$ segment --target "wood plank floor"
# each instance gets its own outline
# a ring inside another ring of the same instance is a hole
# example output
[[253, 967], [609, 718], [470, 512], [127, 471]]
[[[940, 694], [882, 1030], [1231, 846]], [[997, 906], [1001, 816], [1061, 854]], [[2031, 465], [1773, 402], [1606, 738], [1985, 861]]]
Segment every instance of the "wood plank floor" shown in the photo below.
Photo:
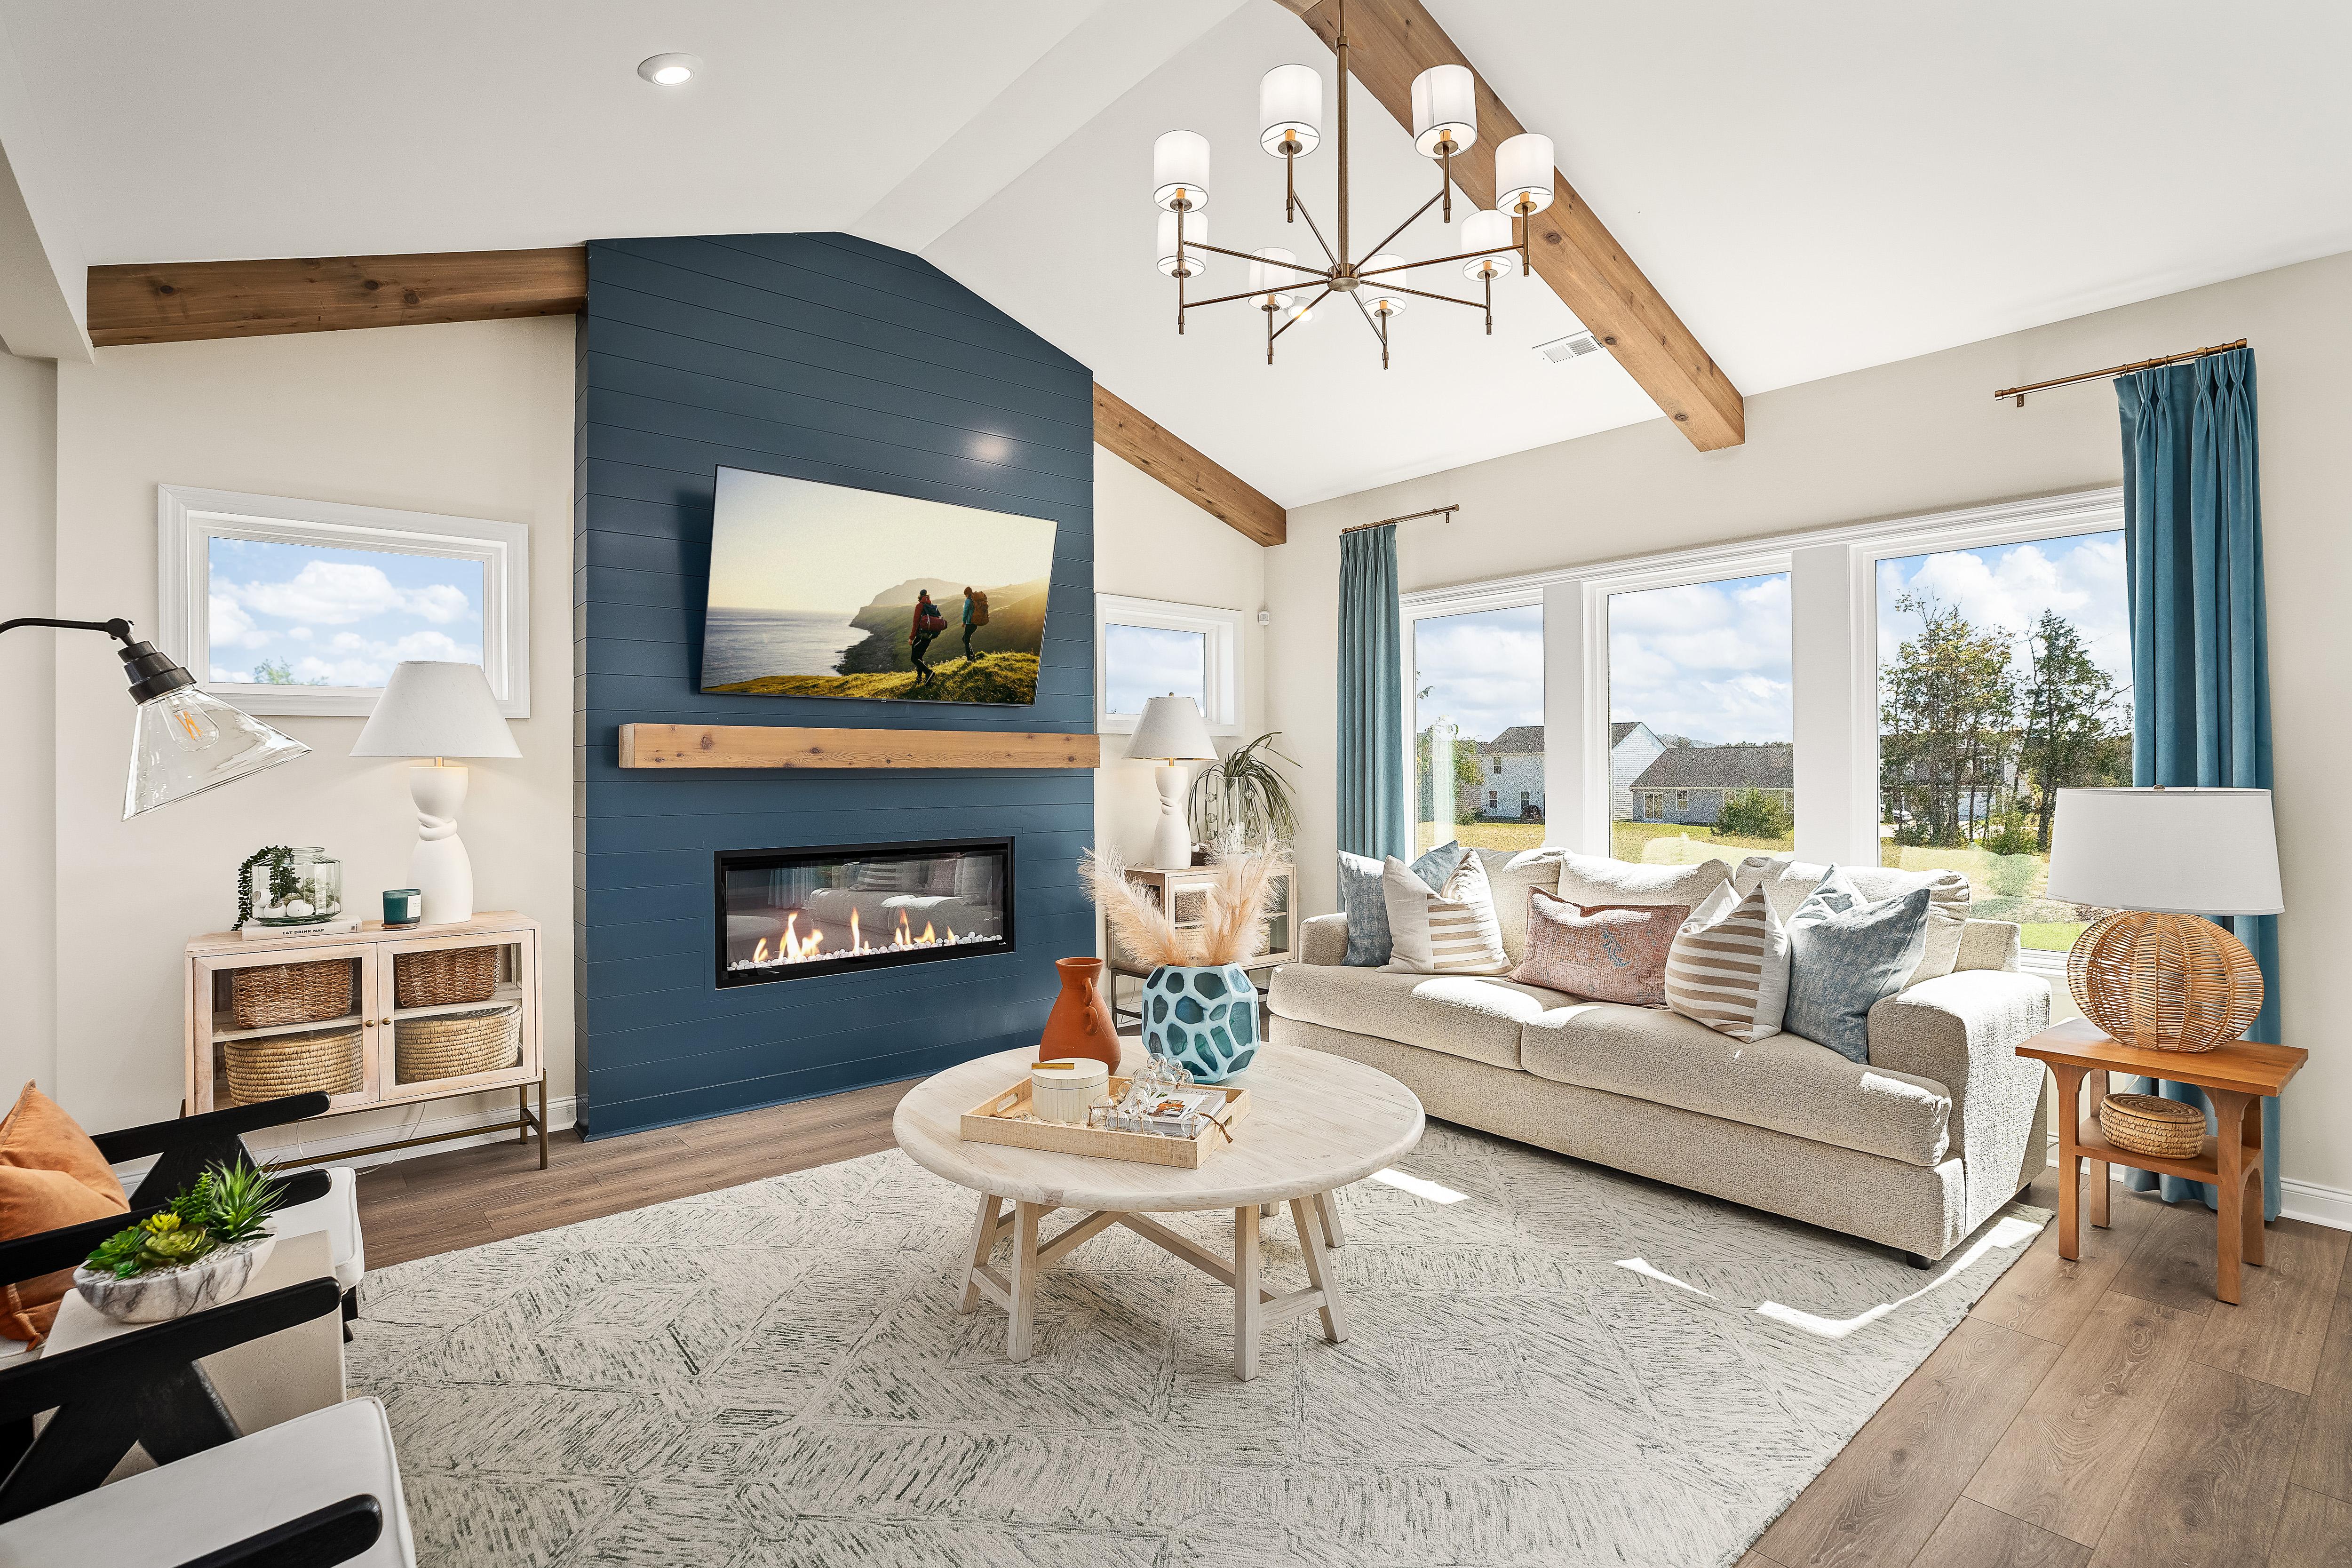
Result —
[[[2111, 1228], [2084, 1227], [2081, 1259], [2058, 1259], [2053, 1224], [1741, 1561], [1749, 1568], [2348, 1568], [2352, 1554], [2352, 1235], [2289, 1220], [2270, 1228], [2268, 1268], [2248, 1269], [2242, 1307], [2213, 1299], [2214, 1216], [2116, 1190]], [[370, 1265], [379, 1267], [890, 1148], [890, 1114], [909, 1084], [896, 1084], [593, 1143], [558, 1133], [543, 1173], [531, 1148], [509, 1143], [434, 1155], [362, 1173], [358, 1190]], [[2047, 1173], [2024, 1196], [2054, 1209], [2056, 1179]]]

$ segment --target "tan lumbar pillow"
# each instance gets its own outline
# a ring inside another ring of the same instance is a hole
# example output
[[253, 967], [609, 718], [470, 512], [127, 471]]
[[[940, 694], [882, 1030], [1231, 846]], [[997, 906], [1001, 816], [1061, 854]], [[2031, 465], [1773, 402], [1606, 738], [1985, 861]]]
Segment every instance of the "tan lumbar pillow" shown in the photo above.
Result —
[[1503, 946], [1486, 873], [1477, 855], [1467, 855], [1438, 890], [1433, 891], [1410, 867], [1391, 856], [1383, 865], [1382, 893], [1391, 928], [1391, 957], [1382, 968], [1391, 972], [1430, 973], [1504, 974], [1512, 967]]

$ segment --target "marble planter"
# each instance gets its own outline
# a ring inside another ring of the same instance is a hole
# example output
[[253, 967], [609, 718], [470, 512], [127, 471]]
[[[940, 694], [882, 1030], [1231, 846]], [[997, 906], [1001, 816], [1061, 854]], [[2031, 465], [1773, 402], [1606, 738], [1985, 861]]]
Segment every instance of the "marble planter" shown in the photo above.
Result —
[[237, 1296], [271, 1255], [276, 1237], [268, 1236], [217, 1250], [189, 1265], [125, 1279], [77, 1266], [73, 1280], [79, 1295], [105, 1317], [126, 1323], [158, 1323], [220, 1304]]
[[1256, 992], [1239, 964], [1195, 967], [1165, 966], [1155, 969], [1145, 980], [1140, 1005], [1143, 1037], [1150, 1053], [1181, 1062], [1201, 1082], [1216, 1083], [1247, 1068], [1258, 1047]]

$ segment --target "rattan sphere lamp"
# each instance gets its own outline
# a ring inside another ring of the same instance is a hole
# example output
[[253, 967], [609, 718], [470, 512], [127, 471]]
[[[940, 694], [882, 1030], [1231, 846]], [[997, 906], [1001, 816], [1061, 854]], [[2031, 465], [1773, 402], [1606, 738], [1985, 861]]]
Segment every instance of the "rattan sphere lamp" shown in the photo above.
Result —
[[2265, 990], [2256, 959], [2232, 932], [2204, 916], [2276, 914], [2283, 910], [2271, 793], [2258, 788], [2129, 788], [2059, 790], [2047, 889], [2053, 899], [2117, 910], [2087, 928], [2067, 958], [2070, 991], [2084, 1016], [2118, 1042], [2144, 1048], [2197, 1053], [2238, 1039], [2260, 1012]]

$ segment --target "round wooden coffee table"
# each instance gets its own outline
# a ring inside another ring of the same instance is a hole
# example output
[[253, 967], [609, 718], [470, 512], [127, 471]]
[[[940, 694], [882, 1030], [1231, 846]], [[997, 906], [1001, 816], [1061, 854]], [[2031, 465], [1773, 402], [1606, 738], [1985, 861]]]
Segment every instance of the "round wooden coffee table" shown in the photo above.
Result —
[[[1423, 1108], [1409, 1089], [1381, 1072], [1347, 1058], [1298, 1047], [1263, 1047], [1248, 1070], [1227, 1081], [1248, 1089], [1253, 1102], [1232, 1143], [1192, 1170], [969, 1142], [960, 1135], [961, 1116], [1022, 1078], [1035, 1053], [1024, 1048], [976, 1059], [928, 1079], [900, 1100], [893, 1123], [898, 1144], [918, 1164], [981, 1195], [959, 1311], [971, 1312], [983, 1296], [1008, 1312], [1007, 1354], [1014, 1363], [1029, 1359], [1038, 1273], [1112, 1225], [1123, 1225], [1234, 1290], [1235, 1376], [1244, 1381], [1256, 1376], [1260, 1341], [1266, 1329], [1309, 1310], [1318, 1310], [1325, 1340], [1339, 1343], [1347, 1334], [1343, 1297], [1324, 1252], [1344, 1241], [1331, 1193], [1393, 1163], [1418, 1144], [1424, 1124]], [[1260, 1285], [1259, 1221], [1264, 1205], [1287, 1203], [1307, 1263], [1309, 1287], [1277, 1297]], [[1231, 1209], [1234, 1240], [1230, 1262], [1150, 1217], [1151, 1213]], [[1040, 1241], [1041, 1221], [1059, 1207], [1090, 1211], [1048, 1240]], [[1009, 1231], [1013, 1242], [1009, 1277], [992, 1267], [991, 1253]]]

